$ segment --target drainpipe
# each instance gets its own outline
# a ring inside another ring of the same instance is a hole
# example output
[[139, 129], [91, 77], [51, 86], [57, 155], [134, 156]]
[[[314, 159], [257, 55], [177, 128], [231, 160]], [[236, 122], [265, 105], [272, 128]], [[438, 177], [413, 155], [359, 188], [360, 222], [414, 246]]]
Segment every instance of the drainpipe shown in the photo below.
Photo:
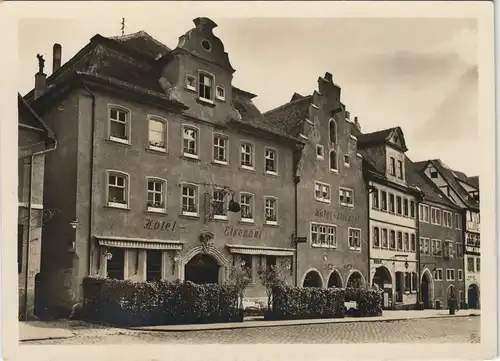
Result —
[[417, 296], [417, 303], [418, 307], [421, 307], [422, 297], [422, 293], [421, 295], [422, 290], [421, 273], [421, 267], [420, 234], [420, 225], [419, 206], [423, 199], [419, 198], [416, 198], [415, 207], [416, 207], [415, 214], [417, 227], [416, 228], [416, 241], [417, 263], [417, 274], [418, 280], [417, 285], [418, 283]]
[[90, 96], [92, 100], [91, 111], [91, 136], [90, 159], [90, 164], [89, 187], [89, 231], [88, 254], [88, 275], [91, 276], [92, 262], [92, 237], [93, 213], [93, 190], [94, 160], [95, 138], [95, 98], [96, 100], [95, 94], [91, 92], [84, 82], [82, 84], [84, 89]]
[[27, 235], [26, 260], [25, 285], [24, 289], [25, 293], [24, 298], [24, 318], [26, 322], [28, 319], [28, 290], [29, 268], [29, 262], [31, 235], [31, 228], [32, 206], [32, 192], [33, 168], [34, 158], [39, 155], [45, 154], [52, 151], [55, 151], [57, 147], [57, 141], [54, 139], [52, 139], [54, 143], [52, 148], [42, 150], [42, 151], [32, 153], [30, 157], [29, 183], [28, 206], [28, 220]]

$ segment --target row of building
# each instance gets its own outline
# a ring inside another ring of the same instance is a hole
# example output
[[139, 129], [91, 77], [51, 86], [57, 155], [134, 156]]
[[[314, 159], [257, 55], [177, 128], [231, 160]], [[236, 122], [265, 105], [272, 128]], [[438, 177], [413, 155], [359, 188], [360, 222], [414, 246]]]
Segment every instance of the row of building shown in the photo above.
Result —
[[279, 265], [290, 284], [321, 287], [357, 287], [374, 284], [383, 289], [385, 308], [434, 307], [445, 304], [450, 292], [470, 307], [479, 307], [480, 262], [479, 243], [479, 179], [450, 169], [438, 159], [414, 163], [406, 156], [407, 148], [401, 127], [363, 134], [357, 117], [352, 120], [341, 99], [341, 91], [329, 72], [318, 79], [318, 88], [309, 96], [294, 93], [289, 102], [262, 115], [252, 101], [256, 95], [232, 86], [233, 70], [221, 40], [212, 33], [217, 24], [206, 18], [196, 18], [192, 29], [180, 37], [176, 49], [170, 49], [144, 32], [109, 38], [98, 35], [62, 66], [62, 47], [55, 44], [52, 74], [47, 78], [42, 57], [33, 90], [19, 100], [19, 220], [18, 261], [20, 314], [24, 317], [45, 313], [67, 315], [82, 299], [82, 279], [88, 275], [140, 281], [159, 279], [225, 283], [232, 265], [248, 268], [253, 280], [246, 292], [247, 304], [265, 300], [265, 293], [256, 276], [260, 266]]

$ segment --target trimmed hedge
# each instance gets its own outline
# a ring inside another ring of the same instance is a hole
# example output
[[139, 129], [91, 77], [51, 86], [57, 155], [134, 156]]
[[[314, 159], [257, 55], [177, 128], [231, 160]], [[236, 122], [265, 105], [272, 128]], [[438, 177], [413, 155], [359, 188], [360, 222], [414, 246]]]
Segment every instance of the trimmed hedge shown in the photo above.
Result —
[[176, 281], [136, 282], [103, 278], [88, 277], [83, 280], [84, 299], [82, 313], [84, 319], [123, 326], [138, 326], [211, 323], [242, 321], [242, 315], [238, 307], [238, 297], [236, 289], [232, 286], [212, 284], [198, 285], [191, 282]]
[[289, 286], [279, 286], [273, 288], [272, 299], [272, 309], [267, 312], [265, 316], [266, 319], [280, 320], [303, 319], [334, 318], [340, 318], [344, 317], [344, 290], [335, 288], [326, 289], [316, 288], [305, 288]]

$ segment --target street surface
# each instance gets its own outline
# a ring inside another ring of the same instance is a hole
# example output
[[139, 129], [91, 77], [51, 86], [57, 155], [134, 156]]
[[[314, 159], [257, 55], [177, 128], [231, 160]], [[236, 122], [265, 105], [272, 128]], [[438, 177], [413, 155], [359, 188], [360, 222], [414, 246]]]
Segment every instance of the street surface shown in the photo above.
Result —
[[278, 343], [372, 343], [441, 343], [445, 342], [458, 343], [480, 343], [480, 316], [466, 316], [466, 317], [419, 319], [396, 321], [389, 321], [363, 322], [286, 326], [259, 328], [213, 330], [178, 332], [156, 332], [128, 330], [95, 325], [79, 321], [55, 321], [53, 326], [63, 327], [75, 333], [75, 337], [64, 339], [58, 339], [22, 342], [22, 345], [47, 344], [128, 344], [137, 343], [187, 344], [230, 343], [248, 344], [265, 343], [269, 344]]

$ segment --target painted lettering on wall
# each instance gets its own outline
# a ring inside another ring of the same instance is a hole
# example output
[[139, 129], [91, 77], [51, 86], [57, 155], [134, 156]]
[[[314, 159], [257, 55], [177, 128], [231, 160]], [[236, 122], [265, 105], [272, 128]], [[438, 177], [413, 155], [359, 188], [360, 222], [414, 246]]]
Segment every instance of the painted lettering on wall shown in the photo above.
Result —
[[161, 232], [161, 231], [172, 232], [175, 230], [176, 226], [176, 222], [174, 220], [173, 222], [169, 221], [160, 221], [149, 219], [145, 219], [143, 228], [146, 229], [153, 230]]
[[329, 211], [318, 209], [316, 209], [315, 216], [321, 218], [332, 221], [335, 220], [350, 222], [356, 222], [359, 220], [359, 216], [348, 215], [344, 213], [336, 211]]
[[256, 238], [260, 239], [261, 237], [262, 231], [260, 230], [248, 229], [244, 229], [232, 227], [226, 227], [224, 231], [224, 236], [228, 237], [229, 236], [235, 237], [250, 238]]

